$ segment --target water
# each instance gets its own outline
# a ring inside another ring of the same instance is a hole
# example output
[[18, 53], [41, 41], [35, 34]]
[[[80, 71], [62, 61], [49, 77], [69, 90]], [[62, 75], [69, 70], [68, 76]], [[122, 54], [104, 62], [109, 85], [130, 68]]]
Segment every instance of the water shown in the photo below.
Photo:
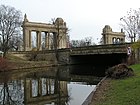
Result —
[[19, 72], [18, 71], [8, 72], [1, 72], [0, 75], [0, 105], [81, 105], [84, 101], [94, 89], [96, 85], [100, 80], [101, 78], [88, 75], [89, 76], [83, 75], [78, 75], [70, 74], [69, 67], [59, 67], [61, 68], [51, 67], [53, 68], [48, 68], [32, 70], [23, 70]]
[[96, 85], [87, 85], [80, 83], [74, 82], [70, 82], [72, 83], [68, 84], [68, 89], [72, 89], [71, 90], [69, 94], [71, 98], [71, 100], [69, 102], [70, 105], [82, 105], [82, 104], [93, 90], [94, 89]]

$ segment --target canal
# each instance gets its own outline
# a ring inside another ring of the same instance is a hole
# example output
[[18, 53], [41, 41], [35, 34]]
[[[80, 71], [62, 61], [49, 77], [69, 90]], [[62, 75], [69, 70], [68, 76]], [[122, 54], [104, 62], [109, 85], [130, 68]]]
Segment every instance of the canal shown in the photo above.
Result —
[[57, 67], [37, 68], [29, 70], [20, 70], [5, 72], [1, 72], [0, 75], [0, 105], [82, 105], [83, 103], [90, 94], [94, 89], [96, 85], [102, 78], [104, 73], [99, 73], [95, 75], [94, 74], [95, 71], [92, 70], [96, 69], [92, 67], [88, 65], [89, 66], [80, 66], [77, 65], [73, 66], [61, 66]]

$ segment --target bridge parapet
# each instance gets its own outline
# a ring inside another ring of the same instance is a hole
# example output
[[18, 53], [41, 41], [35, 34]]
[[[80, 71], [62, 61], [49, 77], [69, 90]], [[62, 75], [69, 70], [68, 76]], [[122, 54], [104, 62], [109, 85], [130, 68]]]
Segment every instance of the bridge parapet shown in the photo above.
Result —
[[70, 50], [70, 54], [71, 56], [74, 55], [84, 55], [99, 54], [106, 54], [121, 53], [127, 53], [127, 49], [125, 48], [131, 44], [112, 44], [108, 45], [100, 45], [96, 46], [98, 45], [94, 46], [82, 47], [77, 48], [73, 48]]
[[55, 65], [56, 59], [56, 55], [55, 53], [58, 53], [59, 57], [58, 58], [59, 63], [64, 64], [69, 64], [69, 63], [71, 59], [70, 55], [71, 56], [82, 55], [94, 55], [98, 54], [96, 55], [105, 54], [127, 54], [127, 47], [131, 45], [131, 43], [126, 43], [124, 44], [114, 44], [102, 45], [88, 46], [84, 47], [68, 48], [58, 49], [57, 52], [54, 51], [56, 50], [51, 50], [37, 51], [36, 53], [34, 51], [30, 51], [16, 52], [12, 52], [10, 53], [16, 55], [14, 56], [19, 56], [19, 57], [28, 59], [28, 60], [32, 57], [34, 53], [37, 55], [36, 56], [35, 60], [40, 60], [47, 61], [47, 64], [52, 64], [54, 63]]

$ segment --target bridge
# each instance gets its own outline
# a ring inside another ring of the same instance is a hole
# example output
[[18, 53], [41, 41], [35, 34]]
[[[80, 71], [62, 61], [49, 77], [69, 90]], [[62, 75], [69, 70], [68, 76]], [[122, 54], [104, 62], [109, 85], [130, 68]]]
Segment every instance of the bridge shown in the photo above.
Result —
[[[128, 56], [127, 53], [127, 47], [131, 45], [131, 43], [124, 43], [120, 44], [114, 44], [98, 45], [81, 47], [73, 48], [67, 48], [59, 49], [57, 50], [58, 58], [57, 60], [56, 57], [56, 51], [54, 50], [46, 50], [34, 52], [30, 51], [20, 52], [13, 53], [19, 56], [24, 56], [29, 57], [26, 59], [30, 59], [34, 54], [35, 52], [35, 60], [42, 60], [46, 61], [47, 64], [51, 64], [70, 65], [88, 65], [81, 68], [81, 66], [80, 67], [76, 67], [74, 66], [71, 68], [71, 72], [78, 73], [83, 69], [83, 74], [91, 74], [91, 72], [89, 71], [84, 71], [87, 67], [89, 67], [93, 74], [93, 70], [94, 72], [95, 70], [94, 75], [104, 75], [105, 72], [102, 70], [106, 70], [108, 68], [121, 63], [127, 63]], [[131, 57], [133, 57], [132, 55]], [[98, 69], [98, 73], [97, 71]], [[18, 55], [19, 54], [21, 55]]]
[[[47, 62], [47, 64], [67, 64], [74, 65], [81, 64], [79, 65], [85, 64], [89, 64], [91, 65], [100, 67], [100, 68], [105, 66], [106, 68], [114, 65], [119, 64], [123, 62], [126, 63], [127, 61], [127, 56], [128, 58], [127, 51], [127, 47], [131, 45], [131, 43], [123, 43], [121, 44], [111, 44], [101, 45], [87, 46], [83, 47], [69, 48], [58, 49], [57, 52], [54, 50], [46, 50], [38, 51], [37, 50], [35, 59], [38, 60], [43, 60]], [[31, 51], [21, 51], [19, 52], [13, 52], [18, 56], [26, 56], [27, 58], [28, 59], [29, 59], [35, 54]], [[56, 59], [56, 52], [58, 55], [58, 59]]]
[[106, 54], [121, 53], [125, 53], [128, 51], [126, 49], [128, 44], [110, 44], [108, 45], [100, 45], [90, 46], [75, 48], [71, 48], [70, 56], [71, 54], [71, 56], [78, 55], [85, 55], [100, 54]]
[[[76, 48], [62, 49], [58, 50], [59, 56], [59, 63], [62, 64], [64, 63], [72, 65], [88, 65], [87, 67], [90, 67], [92, 72], [93, 73], [86, 71], [83, 73], [86, 74], [87, 72], [90, 74], [94, 73], [93, 74], [99, 73], [97, 74], [105, 75], [101, 73], [104, 73], [103, 70], [105, 70], [109, 67], [122, 63], [127, 63], [128, 56], [127, 51], [127, 47], [131, 45], [130, 43], [124, 43], [122, 44], [115, 44], [101, 45], [89, 46]], [[78, 73], [82, 71], [81, 67], [73, 67], [72, 70], [72, 72]], [[76, 69], [79, 68], [81, 69]], [[84, 68], [86, 69], [86, 67]], [[97, 71], [98, 69], [98, 73]], [[99, 71], [100, 69], [101, 71]]]
[[120, 63], [121, 63], [121, 61], [125, 60], [127, 56], [127, 47], [130, 46], [130, 43], [125, 43], [127, 44], [116, 44], [100, 45], [90, 46], [74, 48], [70, 48], [62, 49], [58, 50], [59, 54], [59, 60], [60, 62], [63, 61], [66, 63], [72, 64], [85, 63], [95, 63], [99, 62], [101, 63], [105, 63], [111, 59], [111, 63], [112, 61], [115, 62], [113, 61]]

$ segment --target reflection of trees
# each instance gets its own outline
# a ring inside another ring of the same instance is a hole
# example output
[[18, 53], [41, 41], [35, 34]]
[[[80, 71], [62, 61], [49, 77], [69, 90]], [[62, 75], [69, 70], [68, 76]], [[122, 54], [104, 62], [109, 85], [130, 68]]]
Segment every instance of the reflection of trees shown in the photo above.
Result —
[[73, 47], [82, 47], [94, 45], [96, 44], [93, 42], [93, 38], [91, 37], [85, 37], [84, 39], [78, 40], [71, 40], [70, 42], [70, 46]]
[[24, 84], [24, 88], [25, 90], [24, 89], [25, 94], [24, 99], [25, 97], [24, 104], [27, 105], [39, 105], [39, 104], [43, 105], [47, 104], [48, 105], [67, 105], [66, 103], [68, 102], [68, 98], [67, 83], [66, 81], [61, 81], [60, 76], [59, 69], [56, 74], [56, 72], [52, 74], [50, 73], [45, 73], [48, 75], [45, 75], [45, 74], [41, 72], [42, 73], [36, 73], [36, 72], [32, 74], [28, 75], [29, 76], [25, 79]]
[[13, 81], [9, 82], [4, 82], [1, 84], [0, 85], [0, 105], [24, 105], [22, 104], [23, 100], [23, 94], [21, 81]]
[[[58, 68], [56, 73], [55, 82], [55, 93], [58, 94], [58, 97], [56, 102], [55, 105], [67, 105], [68, 101], [68, 94], [67, 87], [67, 83], [64, 81], [60, 81], [60, 69]], [[65, 83], [66, 83], [66, 87], [65, 88], [63, 87]]]

